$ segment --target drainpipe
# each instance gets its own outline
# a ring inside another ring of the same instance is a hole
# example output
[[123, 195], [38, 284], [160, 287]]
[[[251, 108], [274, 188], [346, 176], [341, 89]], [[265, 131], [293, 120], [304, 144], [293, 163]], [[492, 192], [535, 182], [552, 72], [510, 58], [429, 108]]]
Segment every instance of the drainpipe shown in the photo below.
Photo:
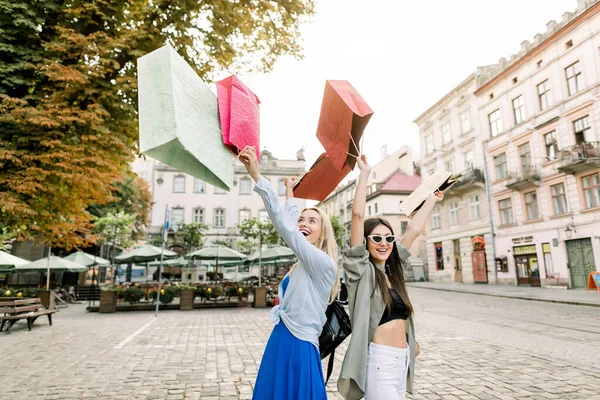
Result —
[[488, 168], [487, 160], [487, 156], [484, 143], [482, 142], [483, 151], [484, 171], [485, 188], [488, 204], [488, 213], [490, 225], [491, 245], [491, 249], [493, 258], [493, 262], [494, 280], [496, 285], [498, 285], [497, 275], [496, 260], [495, 237], [494, 224], [492, 212], [492, 203], [490, 190]]

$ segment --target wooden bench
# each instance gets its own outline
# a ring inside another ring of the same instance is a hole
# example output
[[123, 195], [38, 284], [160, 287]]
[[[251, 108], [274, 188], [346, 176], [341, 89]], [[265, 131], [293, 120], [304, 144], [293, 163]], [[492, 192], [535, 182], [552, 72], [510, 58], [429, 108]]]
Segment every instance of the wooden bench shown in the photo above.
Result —
[[48, 316], [49, 325], [52, 326], [52, 314], [57, 311], [53, 309], [45, 309], [41, 303], [41, 298], [33, 298], [13, 300], [7, 300], [0, 298], [0, 321], [2, 321], [0, 328], [0, 332], [4, 331], [4, 326], [8, 321], [7, 333], [11, 333], [12, 326], [19, 320], [26, 319], [30, 331], [33, 324], [37, 318], [44, 315]]

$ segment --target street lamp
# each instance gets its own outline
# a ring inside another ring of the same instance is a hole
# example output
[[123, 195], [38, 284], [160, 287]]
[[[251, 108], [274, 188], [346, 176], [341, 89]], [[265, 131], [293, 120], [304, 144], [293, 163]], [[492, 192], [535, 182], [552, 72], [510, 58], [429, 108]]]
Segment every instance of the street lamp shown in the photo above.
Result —
[[[568, 225], [564, 231], [567, 239], [571, 239], [574, 231], [575, 232], [576, 232], [573, 225]], [[572, 227], [574, 228], [571, 228]]]

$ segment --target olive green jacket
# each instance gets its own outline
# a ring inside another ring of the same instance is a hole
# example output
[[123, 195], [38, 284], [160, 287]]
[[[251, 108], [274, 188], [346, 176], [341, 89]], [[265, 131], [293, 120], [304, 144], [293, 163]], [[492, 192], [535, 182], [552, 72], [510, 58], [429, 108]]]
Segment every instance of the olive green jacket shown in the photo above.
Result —
[[[346, 287], [348, 291], [348, 300], [352, 329], [348, 347], [337, 383], [338, 391], [348, 400], [357, 400], [363, 398], [365, 389], [368, 349], [372, 338], [385, 310], [385, 305], [378, 290], [371, 296], [376, 283], [374, 267], [384, 272], [383, 267], [373, 265], [370, 261], [366, 243], [349, 248], [346, 246], [342, 263]], [[407, 321], [408, 344], [410, 348], [410, 363], [407, 381], [407, 392], [412, 393], [415, 366], [416, 348], [414, 322], [412, 314]], [[411, 254], [405, 248], [397, 244], [398, 252], [403, 264]]]

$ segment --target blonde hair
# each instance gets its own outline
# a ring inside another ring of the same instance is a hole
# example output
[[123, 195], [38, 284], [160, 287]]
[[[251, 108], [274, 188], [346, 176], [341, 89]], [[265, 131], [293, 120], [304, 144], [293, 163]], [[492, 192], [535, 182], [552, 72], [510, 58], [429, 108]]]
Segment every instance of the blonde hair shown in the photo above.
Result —
[[[302, 210], [302, 213], [308, 210], [312, 210], [317, 212], [321, 218], [321, 236], [315, 246], [324, 252], [333, 260], [335, 268], [336, 274], [335, 280], [330, 297], [330, 301], [329, 304], [333, 303], [337, 296], [340, 289], [340, 280], [338, 264], [338, 247], [335, 236], [333, 227], [329, 217], [323, 211], [316, 207], [309, 207]], [[290, 269], [290, 275], [292, 274], [297, 264], [294, 264]]]

